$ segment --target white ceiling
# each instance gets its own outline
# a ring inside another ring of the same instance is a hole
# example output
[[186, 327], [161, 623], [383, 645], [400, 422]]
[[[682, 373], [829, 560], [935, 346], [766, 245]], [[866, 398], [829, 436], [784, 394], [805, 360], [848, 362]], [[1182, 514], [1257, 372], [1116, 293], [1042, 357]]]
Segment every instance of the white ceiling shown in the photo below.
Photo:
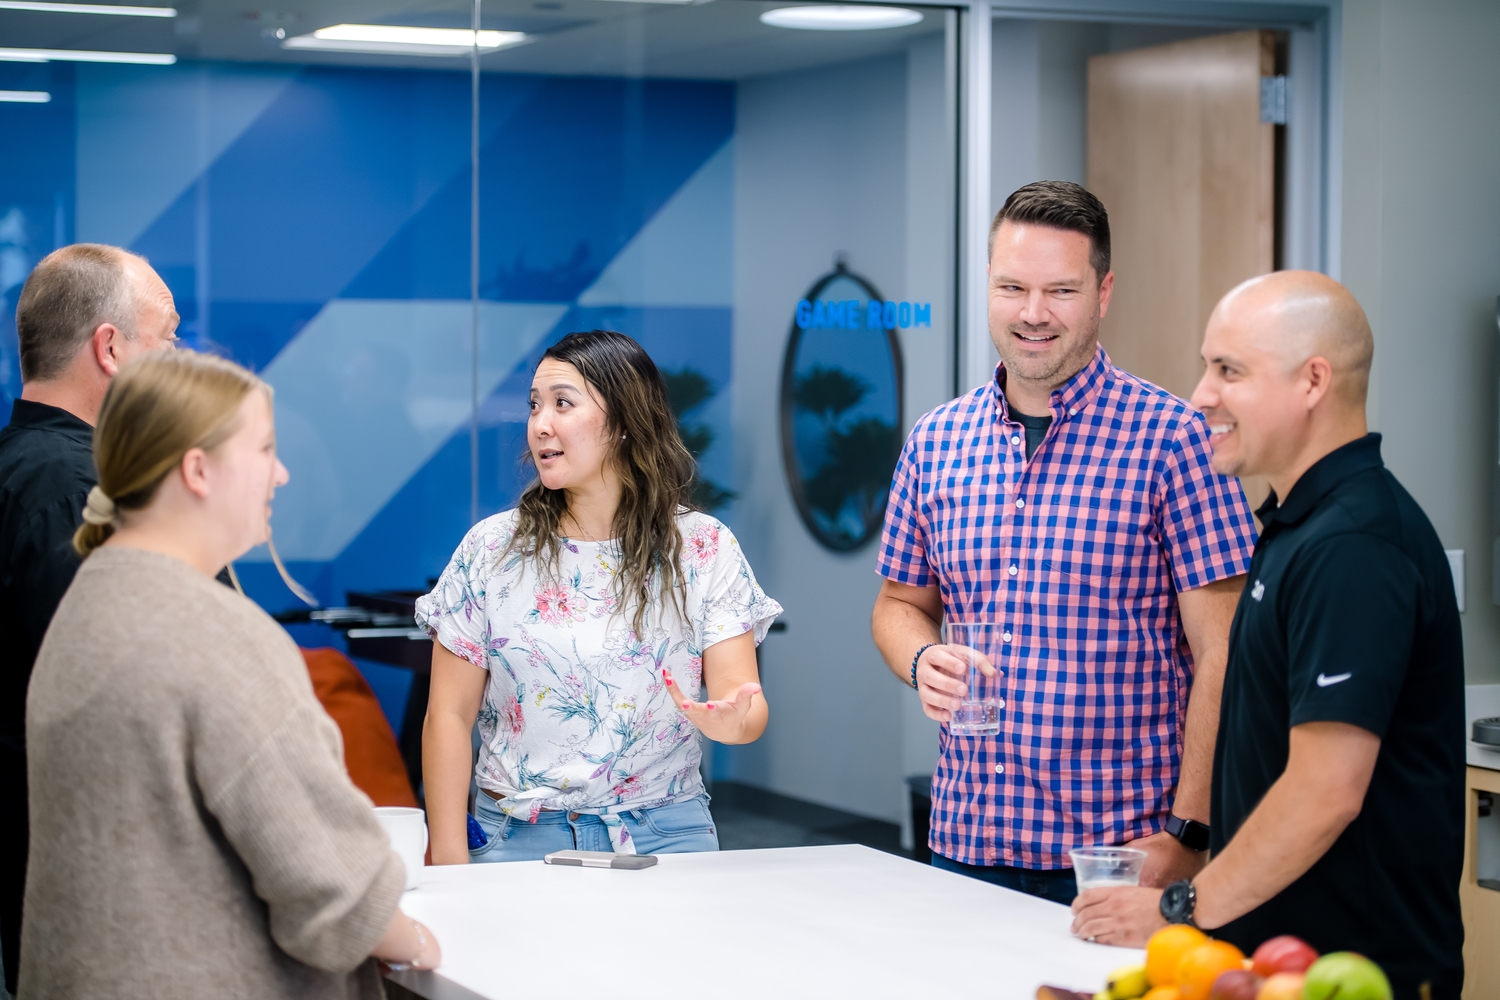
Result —
[[[926, 13], [923, 22], [903, 28], [842, 32], [790, 30], [765, 26], [757, 20], [762, 11], [806, 0], [719, 0], [687, 4], [641, 3], [624, 0], [483, 0], [483, 28], [524, 31], [534, 37], [528, 43], [481, 56], [483, 71], [576, 75], [640, 76], [731, 80], [849, 61], [903, 49], [914, 37], [943, 32], [949, 14], [944, 8], [912, 6]], [[471, 23], [471, 6], [463, 0], [282, 0], [272, 10], [233, 0], [179, 0], [177, 18], [145, 18], [0, 10], [0, 45], [20, 47], [172, 52], [180, 58], [327, 65], [468, 69], [467, 57], [410, 57], [282, 50], [276, 30], [290, 37], [342, 22], [464, 27]], [[164, 5], [172, 0], [135, 0]]]

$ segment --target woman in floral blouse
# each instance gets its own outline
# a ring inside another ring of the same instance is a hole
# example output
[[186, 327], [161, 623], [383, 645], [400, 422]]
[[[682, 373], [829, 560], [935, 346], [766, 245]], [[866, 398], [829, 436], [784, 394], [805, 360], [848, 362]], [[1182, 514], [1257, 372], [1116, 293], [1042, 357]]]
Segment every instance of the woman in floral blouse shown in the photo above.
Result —
[[[435, 637], [430, 699], [424, 733], [424, 782], [434, 864], [535, 859], [565, 849], [652, 853], [717, 850], [717, 838], [699, 773], [699, 734], [727, 744], [753, 742], [765, 729], [768, 709], [759, 685], [755, 649], [782, 608], [763, 593], [730, 530], [714, 518], [690, 508], [693, 460], [679, 439], [657, 367], [635, 341], [621, 333], [571, 333], [546, 352], [531, 383], [527, 458], [538, 472], [516, 508], [481, 521], [466, 535], [434, 590], [417, 602], [417, 620]], [[480, 734], [475, 815], [484, 836], [471, 839], [466, 829], [472, 729], [477, 716]]]

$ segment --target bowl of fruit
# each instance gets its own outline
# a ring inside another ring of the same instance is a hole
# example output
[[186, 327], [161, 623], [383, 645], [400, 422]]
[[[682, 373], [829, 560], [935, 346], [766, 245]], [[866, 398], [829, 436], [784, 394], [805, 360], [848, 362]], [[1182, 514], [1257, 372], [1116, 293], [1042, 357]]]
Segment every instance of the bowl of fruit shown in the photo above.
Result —
[[1122, 967], [1109, 975], [1103, 989], [1091, 995], [1044, 985], [1038, 989], [1037, 1000], [1392, 1000], [1392, 989], [1383, 971], [1372, 960], [1351, 951], [1321, 955], [1304, 941], [1286, 934], [1266, 941], [1248, 958], [1234, 945], [1213, 939], [1192, 926], [1177, 924], [1158, 930], [1148, 942], [1145, 962]]

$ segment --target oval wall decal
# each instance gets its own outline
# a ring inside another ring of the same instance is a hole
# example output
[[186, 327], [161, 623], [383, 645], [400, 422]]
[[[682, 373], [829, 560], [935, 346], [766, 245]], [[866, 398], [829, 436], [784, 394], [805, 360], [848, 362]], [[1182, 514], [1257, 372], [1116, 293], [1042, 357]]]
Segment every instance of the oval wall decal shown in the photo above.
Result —
[[785, 355], [780, 396], [782, 451], [791, 494], [805, 524], [821, 545], [845, 553], [866, 545], [880, 533], [891, 477], [901, 448], [902, 359], [894, 323], [880, 321], [883, 305], [889, 305], [869, 281], [847, 270], [841, 259], [835, 270], [817, 280], [797, 307]]

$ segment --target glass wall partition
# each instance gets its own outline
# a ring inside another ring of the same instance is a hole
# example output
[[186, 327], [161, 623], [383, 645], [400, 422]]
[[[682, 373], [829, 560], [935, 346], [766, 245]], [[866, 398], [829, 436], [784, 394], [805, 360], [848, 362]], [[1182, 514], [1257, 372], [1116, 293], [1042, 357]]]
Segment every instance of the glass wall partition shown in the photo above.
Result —
[[[530, 476], [522, 464], [530, 371], [545, 348], [569, 330], [616, 329], [638, 338], [666, 375], [682, 431], [703, 472], [698, 501], [733, 529], [767, 591], [787, 607], [786, 628], [763, 646], [761, 663], [778, 722], [762, 743], [719, 755], [718, 775], [894, 819], [910, 743], [936, 737], [910, 720], [868, 637], [875, 545], [895, 449], [919, 414], [954, 394], [958, 15], [943, 7], [910, 4], [895, 11], [745, 0], [682, 4], [581, 0], [484, 0], [475, 39], [473, 2], [287, 2], [271, 13], [205, 0], [158, 18], [0, 10], [0, 90], [27, 95], [0, 103], [7, 155], [0, 159], [0, 392], [19, 395], [13, 311], [25, 274], [50, 249], [76, 240], [116, 244], [146, 255], [174, 292], [186, 343], [248, 364], [275, 387], [280, 448], [293, 480], [276, 497], [275, 538], [293, 573], [325, 604], [344, 604], [350, 591], [423, 590], [473, 521], [511, 506]], [[296, 605], [261, 552], [240, 564], [247, 590], [273, 612]], [[84, 52], [138, 53], [133, 63], [77, 61]], [[838, 703], [842, 719], [802, 705]]]

